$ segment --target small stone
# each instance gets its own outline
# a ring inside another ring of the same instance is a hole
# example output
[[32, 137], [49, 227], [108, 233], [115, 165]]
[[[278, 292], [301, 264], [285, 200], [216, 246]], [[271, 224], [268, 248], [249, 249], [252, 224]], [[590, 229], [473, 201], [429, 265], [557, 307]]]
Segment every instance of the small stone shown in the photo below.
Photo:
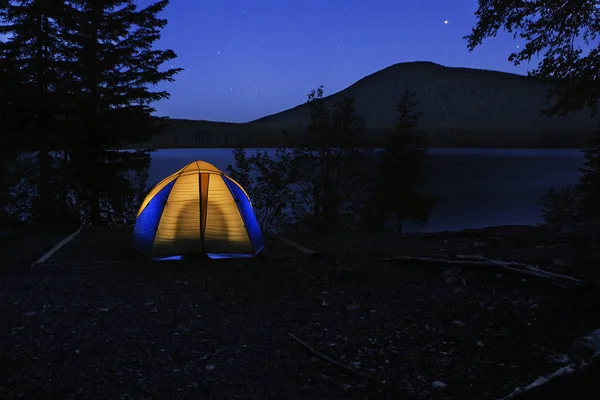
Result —
[[562, 234], [570, 234], [575, 232], [575, 228], [571, 227], [563, 227], [561, 231]]
[[501, 279], [505, 276], [504, 275], [500, 273], [496, 273], [498, 274], [495, 274], [495, 278], [497, 279]]
[[465, 326], [464, 322], [463, 322], [459, 320], [455, 320], [451, 323], [454, 325], [459, 327], [463, 327]]
[[205, 369], [211, 371], [215, 369], [216, 368], [214, 364], [209, 364], [205, 366]]
[[313, 357], [309, 360], [314, 363], [315, 363], [319, 361], [319, 358], [315, 356], [316, 357]]
[[473, 247], [477, 249], [478, 248], [482, 248], [486, 247], [486, 243], [482, 242], [474, 242], [473, 245]]
[[436, 389], [442, 389], [448, 386], [447, 385], [447, 384], [441, 381], [435, 381], [431, 383], [431, 386]]
[[27, 312], [23, 314], [24, 316], [28, 317], [36, 315], [36, 311], [30, 311], [32, 312]]
[[346, 310], [349, 311], [355, 311], [361, 308], [359, 307], [361, 306], [354, 304], [350, 305], [347, 305]]

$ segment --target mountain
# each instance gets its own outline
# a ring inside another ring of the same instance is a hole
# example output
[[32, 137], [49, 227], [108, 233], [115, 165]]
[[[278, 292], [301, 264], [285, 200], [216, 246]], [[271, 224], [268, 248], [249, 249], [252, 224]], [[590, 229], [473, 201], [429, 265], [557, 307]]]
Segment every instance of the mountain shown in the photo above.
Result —
[[[350, 94], [355, 97], [358, 111], [365, 119], [368, 138], [375, 144], [381, 143], [384, 134], [392, 128], [396, 118], [396, 106], [405, 85], [417, 94], [422, 115], [420, 128], [428, 134], [430, 147], [538, 147], [571, 148], [587, 146], [587, 135], [597, 126], [587, 110], [563, 116], [546, 117], [540, 113], [548, 104], [545, 97], [547, 90], [540, 82], [526, 76], [488, 70], [448, 67], [429, 62], [409, 62], [396, 64], [367, 76], [345, 89], [324, 99], [330, 105]], [[305, 124], [308, 108], [305, 103], [296, 107], [246, 123], [233, 123], [172, 119], [168, 131], [160, 137], [140, 146], [158, 148], [207, 147], [271, 147], [294, 146], [300, 126]], [[313, 88], [307, 88], [307, 94]]]
[[[396, 64], [365, 77], [344, 90], [327, 97], [326, 101], [330, 104], [349, 94], [355, 95], [357, 109], [364, 116], [367, 127], [372, 128], [390, 127], [394, 124], [396, 116], [395, 108], [400, 94], [406, 85], [418, 95], [422, 114], [421, 127], [427, 129], [472, 130], [587, 130], [593, 127], [593, 122], [588, 112], [580, 112], [563, 117], [546, 117], [539, 114], [547, 105], [544, 95], [548, 92], [539, 82], [530, 77], [502, 72], [464, 68], [447, 67], [430, 62], [408, 62]], [[248, 125], [266, 127], [295, 127], [304, 121], [308, 106], [303, 104], [291, 109], [252, 121]]]

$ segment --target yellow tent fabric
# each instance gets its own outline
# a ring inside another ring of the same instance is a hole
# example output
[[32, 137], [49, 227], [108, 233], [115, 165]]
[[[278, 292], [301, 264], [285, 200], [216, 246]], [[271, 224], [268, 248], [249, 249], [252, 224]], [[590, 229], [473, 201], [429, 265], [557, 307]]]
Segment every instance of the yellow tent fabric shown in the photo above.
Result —
[[213, 165], [203, 161], [195, 161], [159, 182], [145, 198], [138, 212], [134, 232], [134, 241], [137, 249], [150, 254], [154, 257], [161, 257], [202, 253], [217, 254], [256, 255], [264, 246], [264, 241], [247, 193], [240, 185]]

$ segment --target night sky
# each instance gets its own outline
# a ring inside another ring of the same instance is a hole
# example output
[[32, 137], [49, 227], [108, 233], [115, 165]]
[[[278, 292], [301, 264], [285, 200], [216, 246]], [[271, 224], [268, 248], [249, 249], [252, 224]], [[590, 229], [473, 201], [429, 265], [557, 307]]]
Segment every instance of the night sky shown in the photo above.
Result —
[[[515, 67], [507, 61], [508, 55], [522, 44], [505, 33], [487, 41], [469, 54], [463, 36], [469, 34], [476, 21], [477, 0], [244, 0], [173, 0], [162, 16], [170, 20], [157, 47], [174, 49], [178, 56], [173, 65], [186, 69], [176, 77], [176, 82], [160, 86], [171, 92], [170, 100], [155, 104], [158, 114], [176, 118], [199, 119], [236, 122], [245, 122], [287, 109], [304, 102], [309, 91], [323, 83], [326, 96], [342, 90], [365, 76], [396, 63], [410, 61], [430, 61], [448, 66], [463, 66], [525, 74], [534, 64]], [[141, 4], [147, 4], [151, 0], [142, 0]]]

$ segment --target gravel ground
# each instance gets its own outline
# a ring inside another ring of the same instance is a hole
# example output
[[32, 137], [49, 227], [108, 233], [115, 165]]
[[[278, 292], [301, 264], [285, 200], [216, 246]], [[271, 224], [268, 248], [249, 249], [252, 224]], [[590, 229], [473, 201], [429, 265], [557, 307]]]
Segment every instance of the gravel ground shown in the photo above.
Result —
[[[128, 247], [131, 231], [126, 228], [88, 228], [55, 255], [50, 264], [30, 267], [31, 262], [59, 239], [39, 233], [33, 247], [23, 236], [5, 248], [0, 278], [0, 399], [38, 399], [376, 399], [426, 398], [437, 399], [496, 399], [562, 366], [572, 340], [600, 327], [597, 313], [572, 309], [559, 290], [547, 284], [488, 271], [460, 271], [384, 264], [377, 258], [402, 251], [396, 236], [387, 243], [380, 237], [307, 238], [301, 243], [335, 255], [323, 260], [289, 259], [217, 260], [206, 262], [149, 262], [135, 258]], [[416, 240], [411, 247], [416, 252], [416, 242], [433, 251], [448, 245], [447, 238], [428, 236]], [[575, 387], [569, 392], [578, 399], [591, 398], [575, 392]], [[342, 366], [323, 360], [324, 355]], [[513, 248], [504, 243], [506, 253]]]

